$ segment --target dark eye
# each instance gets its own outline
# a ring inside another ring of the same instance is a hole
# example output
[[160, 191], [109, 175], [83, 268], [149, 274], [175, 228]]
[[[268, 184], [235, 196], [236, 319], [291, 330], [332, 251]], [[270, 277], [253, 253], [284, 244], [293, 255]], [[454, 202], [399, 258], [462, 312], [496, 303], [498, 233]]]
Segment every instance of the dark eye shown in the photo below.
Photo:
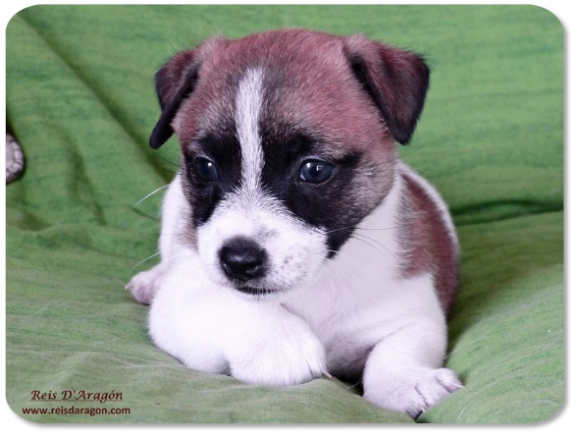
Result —
[[215, 181], [218, 177], [217, 171], [213, 162], [208, 159], [204, 158], [200, 158], [195, 161], [194, 165], [195, 171], [201, 180], [208, 182]]
[[328, 180], [332, 175], [334, 167], [330, 164], [322, 161], [314, 160], [309, 160], [304, 162], [300, 169], [300, 178], [307, 182], [316, 184], [320, 184]]

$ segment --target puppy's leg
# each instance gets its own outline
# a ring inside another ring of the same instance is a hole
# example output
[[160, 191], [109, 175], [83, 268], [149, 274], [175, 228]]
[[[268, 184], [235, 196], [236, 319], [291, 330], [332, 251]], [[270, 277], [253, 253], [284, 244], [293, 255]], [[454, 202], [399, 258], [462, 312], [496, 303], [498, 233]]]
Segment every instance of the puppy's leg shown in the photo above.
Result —
[[377, 343], [367, 359], [363, 376], [364, 397], [379, 407], [406, 413], [415, 419], [429, 408], [462, 386], [453, 371], [442, 367], [444, 361], [446, 348], [446, 325], [442, 311], [436, 303], [431, 306], [419, 306], [398, 322], [381, 341]]
[[[403, 329], [377, 344], [367, 360], [363, 379], [364, 397], [377, 406], [388, 409], [406, 413], [415, 419], [429, 408], [456, 390], [462, 387], [461, 383], [452, 371], [441, 367], [443, 361], [431, 361], [421, 357], [420, 350], [430, 348], [428, 332], [429, 328], [425, 326], [424, 330]], [[423, 337], [422, 341], [418, 341], [417, 336]]]
[[162, 263], [159, 264], [148, 270], [139, 273], [133, 277], [126, 287], [126, 289], [130, 291], [134, 299], [138, 302], [146, 305], [150, 304], [158, 289], [162, 278], [165, 271]]
[[326, 370], [323, 346], [304, 320], [290, 313], [280, 305], [273, 303], [252, 303], [254, 308], [237, 333], [238, 339], [232, 339], [227, 354], [230, 366], [231, 375], [240, 380], [249, 383], [283, 386], [299, 384], [321, 376]]
[[170, 257], [174, 243], [175, 238], [177, 234], [175, 230], [180, 230], [178, 221], [181, 219], [181, 208], [183, 202], [180, 184], [180, 177], [178, 174], [170, 185], [163, 199], [162, 212], [162, 221], [161, 234], [159, 240], [159, 248], [162, 260], [159, 264], [148, 270], [135, 275], [127, 285], [125, 289], [129, 290], [136, 301], [142, 304], [150, 304], [160, 286], [160, 283], [167, 270], [166, 265]]
[[149, 325], [151, 336], [156, 345], [178, 359], [187, 366], [200, 371], [216, 373], [228, 373], [238, 380], [249, 383], [279, 386], [298, 384], [320, 376], [325, 370], [324, 351], [322, 345], [304, 320], [292, 314], [276, 302], [254, 300], [210, 282], [201, 270], [187, 267], [196, 264], [196, 255], [188, 257], [184, 249], [180, 259], [191, 261], [174, 266], [165, 274], [160, 288], [151, 306]]

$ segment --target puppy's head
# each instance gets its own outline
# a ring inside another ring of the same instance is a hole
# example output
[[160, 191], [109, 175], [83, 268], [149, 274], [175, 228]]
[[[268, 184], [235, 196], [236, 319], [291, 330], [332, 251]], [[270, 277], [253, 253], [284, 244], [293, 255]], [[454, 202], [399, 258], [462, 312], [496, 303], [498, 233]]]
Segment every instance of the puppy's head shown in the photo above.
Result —
[[302, 30], [284, 30], [251, 35], [240, 40], [212, 39], [193, 50], [178, 53], [156, 73], [156, 86], [162, 113], [149, 142], [157, 149], [174, 133], [178, 136], [182, 151], [181, 173], [184, 192], [190, 204], [188, 237], [198, 250], [206, 272], [214, 281], [234, 287], [243, 292], [257, 294], [291, 289], [305, 279], [312, 277], [326, 258], [332, 258], [349, 238], [356, 227], [384, 198], [392, 185], [396, 158], [395, 141], [405, 144], [409, 142], [422, 109], [428, 85], [429, 70], [419, 56], [357, 36], [347, 38]]

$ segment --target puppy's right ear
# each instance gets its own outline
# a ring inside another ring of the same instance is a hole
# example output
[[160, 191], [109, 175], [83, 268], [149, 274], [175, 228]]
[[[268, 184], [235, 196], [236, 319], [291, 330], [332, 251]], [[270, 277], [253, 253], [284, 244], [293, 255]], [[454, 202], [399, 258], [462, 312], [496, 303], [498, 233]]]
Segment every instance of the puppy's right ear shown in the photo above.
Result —
[[156, 125], [153, 130], [149, 141], [151, 148], [158, 149], [170, 138], [174, 131], [171, 124], [182, 104], [194, 90], [199, 77], [199, 72], [204, 61], [218, 46], [226, 42], [224, 38], [214, 38], [207, 41], [195, 49], [178, 53], [159, 69], [155, 77], [155, 87], [162, 113]]
[[401, 144], [407, 144], [411, 138], [423, 108], [429, 83], [430, 70], [422, 57], [414, 53], [385, 45], [376, 41], [370, 40], [362, 35], [355, 35], [345, 40], [344, 52], [357, 79], [365, 92], [380, 111], [393, 138]]

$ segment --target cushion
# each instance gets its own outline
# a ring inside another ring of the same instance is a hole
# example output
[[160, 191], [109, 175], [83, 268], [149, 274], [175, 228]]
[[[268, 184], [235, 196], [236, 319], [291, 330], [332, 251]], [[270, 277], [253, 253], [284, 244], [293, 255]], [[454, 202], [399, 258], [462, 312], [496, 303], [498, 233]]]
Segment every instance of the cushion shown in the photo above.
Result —
[[[461, 288], [449, 319], [449, 351], [447, 365], [458, 373], [466, 386], [421, 416], [418, 421], [442, 423], [531, 423], [547, 419], [560, 409], [564, 396], [563, 253], [563, 30], [555, 16], [536, 6], [34, 6], [14, 15], [7, 28], [7, 125], [27, 153], [24, 175], [6, 187], [7, 356], [7, 401], [18, 415], [36, 422], [350, 422], [413, 422], [407, 416], [374, 407], [360, 396], [360, 389], [328, 377], [285, 389], [243, 384], [230, 377], [204, 374], [188, 369], [152, 345], [146, 333], [147, 308], [133, 301], [124, 286], [134, 274], [157, 263], [158, 212], [163, 190], [176, 172], [180, 151], [174, 138], [158, 152], [148, 149], [148, 137], [160, 113], [153, 88], [155, 70], [176, 50], [191, 47], [217, 32], [233, 38], [272, 28], [305, 27], [346, 35], [361, 32], [372, 38], [423, 53], [432, 68], [431, 86], [424, 112], [411, 145], [399, 148], [403, 159], [432, 181], [449, 203], [459, 234], [462, 250]], [[60, 407], [121, 409], [116, 416], [81, 411], [68, 415], [50, 414], [50, 408]], [[56, 393], [60, 399], [64, 390], [78, 391], [68, 402], [32, 399]]]

